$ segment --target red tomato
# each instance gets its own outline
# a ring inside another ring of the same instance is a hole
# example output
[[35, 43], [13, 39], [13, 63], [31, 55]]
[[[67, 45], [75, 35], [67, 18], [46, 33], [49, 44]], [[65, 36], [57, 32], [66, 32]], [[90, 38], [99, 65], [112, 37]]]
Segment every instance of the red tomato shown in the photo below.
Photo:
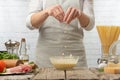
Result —
[[4, 61], [0, 60], [0, 73], [4, 72], [4, 71], [6, 67], [6, 65]]

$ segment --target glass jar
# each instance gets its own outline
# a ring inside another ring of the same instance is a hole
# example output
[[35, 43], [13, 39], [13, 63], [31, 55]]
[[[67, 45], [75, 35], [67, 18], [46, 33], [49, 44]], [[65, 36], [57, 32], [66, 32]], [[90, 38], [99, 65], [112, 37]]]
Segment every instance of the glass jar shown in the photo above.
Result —
[[116, 40], [118, 41], [113, 42], [110, 47], [109, 50], [109, 62], [115, 63], [116, 64], [120, 62], [120, 54], [118, 53], [116, 53], [117, 45], [120, 44], [120, 40]]
[[100, 49], [101, 53], [101, 59], [100, 57], [97, 61], [98, 64], [102, 64], [100, 63], [106, 62], [107, 63], [108, 62], [109, 54], [109, 46], [103, 45], [101, 45], [101, 51]]

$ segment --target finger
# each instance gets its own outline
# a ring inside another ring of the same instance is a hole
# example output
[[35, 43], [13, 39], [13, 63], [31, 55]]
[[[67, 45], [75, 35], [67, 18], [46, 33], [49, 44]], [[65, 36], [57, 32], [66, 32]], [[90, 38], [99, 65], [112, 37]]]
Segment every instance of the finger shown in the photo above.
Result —
[[70, 9], [69, 7], [65, 14], [63, 21], [66, 21], [68, 16], [69, 16], [70, 11], [71, 13], [72, 6]]
[[60, 11], [56, 9], [58, 8], [56, 7], [60, 6], [58, 4], [54, 6], [51, 8], [52, 13], [53, 11], [53, 16], [54, 16]]
[[62, 18], [61, 20], [60, 16], [54, 16], [54, 19], [55, 17], [58, 21], [62, 22]]
[[54, 9], [53, 16], [54, 17], [61, 22], [62, 22], [62, 20], [61, 16], [59, 16], [60, 13], [58, 9]]
[[64, 12], [60, 6], [58, 7], [54, 10], [54, 16], [58, 18], [59, 18], [60, 21], [63, 21], [64, 16]]
[[61, 23], [63, 20], [63, 16], [62, 16], [60, 11], [57, 9], [54, 11], [54, 17], [60, 21]]
[[63, 18], [65, 14], [61, 6], [59, 7], [58, 8], [59, 12], [60, 10], [60, 14]]
[[64, 17], [64, 12], [61, 6], [59, 6], [56, 8], [58, 11], [58, 15], [62, 15], [60, 16]]
[[59, 12], [57, 16], [59, 17], [62, 22], [63, 22], [64, 14], [64, 12], [61, 7], [58, 7]]
[[54, 13], [55, 9], [60, 5], [56, 4], [58, 5], [53, 6], [48, 9], [49, 13], [49, 15], [54, 16], [55, 12]]
[[69, 24], [70, 22], [76, 18], [79, 13], [78, 11], [75, 11], [74, 14], [68, 22], [65, 22]]
[[74, 13], [73, 17], [71, 18], [74, 19], [78, 16], [79, 12], [76, 10]]
[[61, 20], [60, 17], [56, 16], [55, 18], [60, 22], [62, 22], [62, 18]]
[[62, 23], [63, 21], [63, 17], [64, 16], [60, 15], [58, 16], [61, 21]]
[[66, 20], [67, 23], [71, 23], [69, 22], [71, 21], [73, 16], [74, 16], [75, 10], [76, 9], [72, 9], [67, 19]]
[[64, 11], [63, 11], [61, 6], [59, 5], [57, 5], [53, 7], [53, 15], [51, 15], [57, 19], [57, 20], [62, 21], [63, 21], [64, 13]]
[[53, 14], [54, 12], [54, 16], [58, 16], [60, 13], [60, 12], [57, 7], [55, 10], [54, 8]]

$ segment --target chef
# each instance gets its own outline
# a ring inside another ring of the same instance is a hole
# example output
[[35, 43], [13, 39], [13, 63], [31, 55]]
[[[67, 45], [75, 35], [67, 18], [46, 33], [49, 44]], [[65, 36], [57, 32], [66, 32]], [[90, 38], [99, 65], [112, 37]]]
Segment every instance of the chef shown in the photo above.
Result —
[[27, 18], [26, 23], [28, 28], [32, 30], [37, 29], [39, 30], [39, 34], [37, 43], [36, 48], [36, 53], [35, 51], [36, 59], [35, 57], [36, 64], [40, 67], [50, 67], [52, 66], [49, 59], [51, 56], [55, 56], [62, 55], [63, 52], [66, 55], [72, 54], [74, 56], [79, 56], [80, 58], [78, 62], [77, 66], [86, 67], [87, 67], [87, 64], [85, 50], [83, 42], [83, 39], [84, 35], [83, 30], [87, 30], [87, 31], [91, 30], [94, 26], [94, 21], [93, 4], [93, 0], [31, 0], [30, 5], [30, 12]]

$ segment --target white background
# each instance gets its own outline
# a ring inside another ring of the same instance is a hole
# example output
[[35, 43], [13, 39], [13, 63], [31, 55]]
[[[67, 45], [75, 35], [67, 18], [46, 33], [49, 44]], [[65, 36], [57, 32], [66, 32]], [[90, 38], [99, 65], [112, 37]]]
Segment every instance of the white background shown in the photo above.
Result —
[[[28, 15], [28, 5], [30, 0], [0, 0], [0, 51], [5, 50], [6, 50], [4, 43], [10, 39], [12, 39], [14, 41], [20, 41], [22, 37], [25, 37], [27, 41], [27, 43], [30, 47], [30, 51], [29, 49], [28, 52], [30, 56], [30, 60], [34, 59], [34, 52], [37, 39], [38, 33], [38, 30], [30, 31], [25, 25], [26, 16]], [[95, 26], [93, 30], [89, 31], [90, 32], [85, 31], [84, 41], [87, 55], [88, 66], [97, 66], [97, 62], [96, 64], [97, 59], [101, 57], [101, 45], [100, 43], [98, 34], [96, 30], [96, 25], [120, 25], [120, 0], [94, 0], [94, 4], [95, 22]]]

